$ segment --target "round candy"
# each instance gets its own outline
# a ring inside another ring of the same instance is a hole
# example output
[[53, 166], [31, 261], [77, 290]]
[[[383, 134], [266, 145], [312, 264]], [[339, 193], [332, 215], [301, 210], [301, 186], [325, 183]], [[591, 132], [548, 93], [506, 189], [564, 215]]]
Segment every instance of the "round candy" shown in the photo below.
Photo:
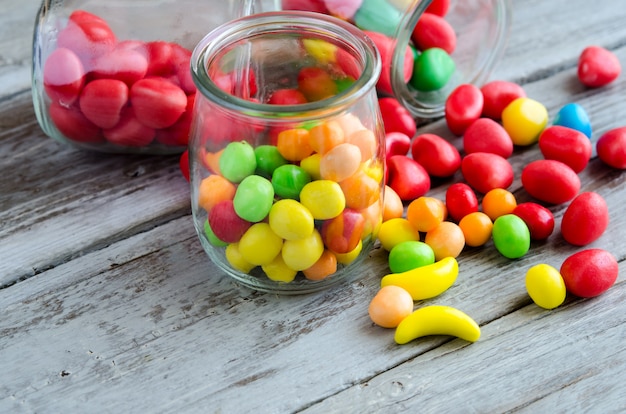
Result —
[[402, 242], [396, 245], [389, 251], [388, 264], [392, 273], [400, 273], [423, 266], [431, 264], [435, 262], [435, 256], [433, 250], [428, 244], [415, 240], [416, 241], [411, 240]]
[[561, 161], [570, 167], [573, 171], [577, 173], [581, 171], [587, 166], [592, 154], [592, 146], [590, 140], [581, 132], [575, 129], [568, 127], [555, 125], [545, 129], [540, 135], [539, 140], [539, 148], [545, 158]]
[[129, 98], [132, 106], [139, 121], [148, 127], [157, 129], [169, 127], [175, 123], [185, 111], [187, 104], [187, 97], [184, 91], [178, 86], [164, 78], [154, 77], [139, 80], [133, 84], [130, 90]]
[[382, 220], [385, 221], [394, 218], [402, 217], [404, 213], [404, 206], [402, 201], [395, 191], [390, 187], [386, 185], [384, 192], [383, 211], [383, 215]]
[[233, 200], [234, 209], [239, 216], [245, 220], [252, 222], [258, 222], [264, 219], [269, 213], [274, 201], [274, 189], [271, 182], [265, 178], [257, 175], [250, 175], [242, 180], [242, 181], [237, 187]]
[[211, 209], [208, 216], [208, 220], [211, 228], [218, 239], [222, 240], [223, 242], [232, 243], [238, 242], [252, 224], [238, 216], [234, 208], [232, 200], [226, 200], [218, 203]]
[[288, 199], [282, 199], [273, 204], [269, 212], [269, 224], [274, 233], [286, 240], [293, 240], [302, 239], [308, 237], [312, 234], [314, 227], [314, 220], [311, 212], [296, 200]]
[[574, 129], [581, 132], [587, 136], [587, 138], [591, 138], [592, 134], [592, 128], [588, 114], [582, 106], [576, 103], [568, 103], [559, 110], [555, 117], [553, 124]]
[[236, 187], [230, 181], [219, 175], [211, 175], [202, 180], [198, 188], [198, 205], [208, 212], [219, 202], [227, 200], [233, 200], [236, 193]]
[[315, 264], [324, 252], [324, 245], [320, 233], [315, 229], [310, 236], [302, 239], [292, 240], [286, 240], [283, 242], [282, 253], [282, 257], [286, 265], [290, 268], [297, 271], [305, 270]]
[[609, 222], [609, 214], [607, 205], [603, 197], [594, 192], [583, 192], [574, 198], [566, 210], [562, 218], [561, 225], [561, 232], [565, 240], [571, 244], [579, 246], [587, 245], [596, 240], [604, 233], [608, 226]]
[[394, 155], [407, 155], [411, 147], [411, 138], [405, 134], [400, 132], [390, 132], [385, 134], [385, 148], [386, 154], [385, 158], [387, 159]]
[[529, 195], [543, 202], [554, 204], [560, 204], [572, 200], [576, 195], [580, 189], [580, 179], [576, 173], [567, 165], [557, 160], [535, 160], [525, 166], [522, 171], [521, 176], [522, 185]]
[[[396, 99], [392, 97], [384, 97], [378, 99], [378, 101], [385, 130], [385, 133], [398, 132], [405, 134], [410, 139], [415, 135], [417, 127], [415, 121], [408, 110]], [[405, 153], [401, 155], [406, 155], [406, 151]]]
[[307, 183], [311, 182], [311, 175], [302, 168], [296, 165], [290, 164], [286, 164], [278, 167], [273, 171], [271, 183], [275, 192], [278, 196], [283, 198], [298, 199], [302, 190]]
[[428, 133], [416, 136], [411, 145], [411, 152], [413, 159], [419, 163], [431, 176], [438, 177], [448, 177], [453, 175], [459, 168], [461, 164], [461, 157], [459, 151], [448, 141], [437, 135]]
[[336, 95], [338, 91], [335, 83], [330, 73], [318, 67], [304, 67], [298, 74], [297, 80], [298, 82], [298, 89], [306, 98], [310, 102], [322, 100]]
[[424, 242], [431, 247], [435, 255], [435, 260], [439, 261], [444, 258], [449, 257], [455, 258], [459, 256], [465, 245], [465, 238], [462, 230], [456, 223], [445, 221], [426, 233]]
[[619, 266], [617, 261], [611, 253], [602, 249], [586, 249], [578, 252], [568, 257], [561, 265], [560, 272], [564, 280], [567, 290], [573, 294], [580, 297], [595, 297], [607, 291], [616, 281], [619, 273]]
[[440, 200], [433, 197], [421, 196], [409, 203], [406, 214], [407, 219], [419, 232], [428, 232], [441, 224], [447, 217], [446, 205]]
[[548, 238], [552, 233], [554, 229], [555, 223], [554, 217], [551, 211], [545, 207], [539, 204], [531, 202], [526, 202], [517, 205], [512, 213], [518, 216], [525, 222], [529, 229], [531, 239], [536, 240], [543, 240]]
[[459, 222], [459, 226], [463, 233], [465, 238], [465, 242], [468, 246], [475, 247], [481, 246], [487, 243], [491, 237], [492, 233], [493, 223], [491, 219], [484, 212], [475, 211], [464, 216]]
[[596, 144], [596, 148], [598, 156], [602, 161], [613, 168], [626, 169], [626, 127], [619, 127], [608, 131], [601, 135]]
[[548, 123], [548, 111], [544, 105], [530, 98], [518, 98], [509, 104], [502, 112], [502, 124], [515, 145], [526, 146], [536, 143], [540, 134]]
[[45, 62], [43, 72], [43, 80], [44, 88], [47, 94], [55, 103], [59, 103], [67, 108], [77, 100], [85, 83], [85, 70], [78, 56], [70, 50], [65, 48], [59, 47], [52, 52]]
[[256, 173], [270, 179], [273, 173], [279, 166], [287, 164], [287, 160], [281, 155], [276, 146], [270, 145], [260, 145], [254, 149], [256, 160]]
[[411, 295], [403, 288], [393, 285], [389, 285], [381, 288], [371, 301], [368, 308], [368, 312], [371, 319], [376, 325], [386, 328], [396, 328], [404, 318], [413, 312], [414, 303]]
[[348, 143], [343, 143], [334, 147], [322, 155], [320, 162], [320, 173], [323, 179], [339, 182], [353, 175], [359, 168], [361, 161], [361, 152], [358, 146]]
[[489, 216], [492, 221], [503, 215], [512, 213], [517, 205], [516, 199], [513, 193], [501, 188], [495, 188], [485, 194], [482, 201], [482, 211]]
[[[379, 51], [382, 65], [381, 73], [376, 85], [377, 90], [386, 95], [393, 95], [393, 90], [391, 84], [391, 74], [392, 60], [396, 43], [394, 39], [384, 34], [366, 30], [365, 32], [374, 43]], [[405, 51], [402, 71], [404, 82], [408, 83], [412, 75], [414, 66], [414, 60], [412, 48], [407, 45]], [[383, 114], [383, 119], [385, 118]]]
[[269, 224], [265, 223], [256, 223], [251, 226], [242, 236], [238, 244], [239, 251], [243, 258], [249, 263], [256, 265], [266, 265], [272, 262], [281, 251], [283, 244], [283, 239], [273, 232]]
[[390, 251], [394, 247], [399, 244], [406, 241], [419, 241], [420, 237], [418, 230], [405, 218], [395, 218], [390, 220], [383, 222], [380, 227], [378, 234], [378, 238], [382, 246], [385, 250]]
[[507, 132], [500, 124], [493, 120], [488, 118], [480, 118], [471, 123], [464, 132], [463, 137], [463, 148], [466, 154], [478, 152], [494, 153], [504, 158], [508, 158], [512, 155], [514, 147], [511, 139]]
[[454, 29], [449, 22], [442, 17], [436, 14], [425, 12], [420, 17], [412, 33], [411, 38], [418, 49], [423, 51], [434, 47], [438, 47], [446, 51], [447, 53], [452, 54], [456, 48], [457, 41], [457, 37]]
[[455, 62], [446, 51], [440, 48], [433, 48], [423, 51], [415, 60], [413, 70], [413, 74], [409, 82], [416, 90], [426, 92], [438, 90], [444, 87], [449, 81], [456, 69]]
[[413, 200], [427, 193], [430, 189], [431, 181], [428, 173], [425, 168], [413, 159], [406, 156], [398, 155], [390, 157], [387, 161], [388, 174], [387, 183], [399, 195], [402, 200]]
[[525, 278], [525, 283], [527, 291], [532, 300], [539, 306], [545, 309], [553, 309], [561, 305], [564, 301], [566, 297], [566, 287], [562, 277], [558, 270], [551, 266], [546, 264], [539, 264], [530, 268], [527, 272]]
[[345, 196], [339, 184], [333, 181], [327, 180], [316, 180], [305, 185], [300, 193], [300, 201], [311, 213], [314, 219], [321, 220], [329, 219], [337, 216], [342, 212], [346, 205], [346, 201]]
[[329, 121], [313, 127], [309, 131], [309, 142], [314, 151], [323, 155], [324, 154], [345, 141], [344, 132], [340, 124], [335, 121]]
[[514, 177], [513, 169], [510, 163], [504, 158], [496, 154], [481, 152], [476, 152], [465, 156], [462, 161], [461, 168], [463, 176], [469, 185], [477, 191], [484, 194], [495, 188], [507, 188], [512, 184]]
[[492, 233], [493, 242], [497, 250], [504, 256], [510, 259], [522, 258], [528, 251], [530, 247], [530, 233], [528, 228], [522, 219], [515, 215], [511, 214], [507, 214], [497, 218], [493, 224]]
[[245, 260], [239, 251], [238, 243], [229, 243], [225, 250], [225, 256], [231, 267], [244, 273], [249, 273], [255, 266]]
[[446, 197], [445, 202], [449, 217], [454, 221], [459, 222], [462, 218], [471, 213], [478, 211], [478, 200], [476, 194], [468, 184], [464, 183], [455, 183], [450, 185], [446, 191]]
[[211, 228], [209, 223], [207, 219], [204, 224], [204, 232], [210, 244], [211, 244], [217, 247], [224, 247], [228, 245], [228, 243], [221, 241], [215, 234]]
[[449, 95], [445, 103], [445, 117], [447, 125], [451, 132], [460, 137], [472, 123], [480, 118], [483, 110], [484, 100], [483, 96], [480, 90], [477, 86], [470, 84], [461, 84], [454, 89]]
[[345, 200], [346, 206], [358, 210], [366, 208], [370, 206], [379, 200], [381, 191], [380, 184], [380, 180], [383, 179], [374, 178], [362, 171], [360, 171], [340, 182], [339, 184], [345, 196]]
[[597, 46], [589, 46], [583, 50], [579, 57], [577, 75], [580, 82], [586, 86], [594, 88], [604, 86], [612, 82], [619, 77], [621, 70], [621, 65], [619, 60], [615, 54], [607, 49]]
[[288, 161], [300, 161], [311, 155], [313, 153], [313, 149], [310, 145], [309, 134], [309, 130], [302, 128], [295, 128], [282, 131], [278, 134], [276, 145], [281, 155]]
[[484, 102], [482, 116], [490, 118], [494, 120], [500, 120], [503, 111], [510, 103], [519, 98], [527, 97], [523, 88], [519, 85], [510, 81], [495, 80], [485, 84], [480, 88], [484, 98]]
[[289, 267], [285, 262], [282, 256], [280, 254], [275, 257], [273, 261], [269, 263], [261, 266], [263, 271], [269, 279], [278, 282], [290, 283], [294, 280], [298, 272]]
[[327, 220], [321, 225], [320, 233], [326, 247], [334, 252], [343, 254], [348, 253], [355, 249], [362, 237], [365, 224], [365, 219], [363, 215], [352, 209], [344, 209], [340, 215], [332, 219]]
[[226, 146], [219, 159], [219, 168], [220, 172], [225, 178], [234, 183], [239, 183], [246, 177], [255, 173], [256, 167], [256, 158], [254, 148], [248, 143], [244, 141], [237, 142], [231, 142]]
[[329, 250], [324, 250], [323, 254], [320, 257], [312, 266], [308, 268], [303, 270], [303, 274], [305, 277], [307, 279], [316, 281], [325, 279], [333, 274], [337, 271], [337, 258], [334, 253]]

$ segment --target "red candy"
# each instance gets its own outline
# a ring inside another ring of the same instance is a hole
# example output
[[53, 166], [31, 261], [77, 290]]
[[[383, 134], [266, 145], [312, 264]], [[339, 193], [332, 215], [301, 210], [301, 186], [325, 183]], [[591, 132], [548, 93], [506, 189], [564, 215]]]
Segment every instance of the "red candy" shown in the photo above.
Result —
[[484, 102], [482, 116], [496, 120], [500, 120], [502, 112], [510, 103], [519, 98], [526, 97], [526, 94], [523, 88], [519, 85], [512, 82], [496, 80], [486, 83], [480, 88], [484, 98]]
[[[394, 52], [396, 41], [393, 39], [383, 34], [370, 31], [364, 31], [374, 43], [379, 51], [381, 59], [382, 67], [381, 73], [377, 85], [377, 89], [385, 94], [393, 95], [393, 90], [391, 86], [391, 63]], [[414, 56], [411, 49], [407, 44], [403, 64], [403, 74], [404, 82], [408, 83], [413, 73]]]
[[379, 98], [378, 101], [386, 133], [395, 132], [400, 132], [411, 138], [415, 135], [417, 127], [415, 121], [408, 110], [400, 104], [397, 99], [390, 97]]
[[471, 187], [477, 191], [484, 194], [495, 188], [501, 188], [506, 189], [512, 184], [514, 177], [513, 169], [510, 163], [504, 158], [496, 154], [480, 152], [465, 155], [462, 161], [461, 168], [464, 178]]
[[120, 120], [113, 128], [104, 130], [103, 133], [105, 137], [110, 143], [122, 146], [141, 147], [150, 144], [154, 139], [156, 132], [154, 129], [147, 126], [138, 120], [132, 107], [127, 107], [122, 111]]
[[431, 182], [427, 171], [418, 163], [414, 160], [406, 156], [400, 155], [396, 155], [387, 159], [387, 170], [388, 172], [387, 183], [398, 195], [403, 200], [413, 200], [426, 194], [430, 189]]
[[554, 125], [543, 130], [539, 137], [539, 148], [545, 158], [561, 161], [570, 167], [577, 173], [583, 170], [587, 165], [591, 157], [592, 151], [591, 142], [584, 133], [574, 129], [562, 126]]
[[79, 142], [88, 143], [100, 143], [104, 141], [101, 129], [88, 120], [79, 110], [72, 107], [68, 108], [57, 103], [52, 103], [49, 108], [49, 112], [51, 119], [59, 131], [66, 137]]
[[183, 176], [188, 182], [190, 181], [189, 160], [189, 151], [185, 150], [181, 155], [179, 159], [179, 167], [181, 172]]
[[583, 246], [591, 243], [596, 240], [604, 233], [608, 226], [609, 220], [608, 206], [602, 196], [594, 192], [583, 192], [574, 199], [567, 208], [563, 216], [561, 223], [561, 232], [565, 240], [569, 243], [578, 246]]
[[596, 144], [597, 155], [604, 163], [614, 168], [622, 169], [626, 169], [626, 127], [620, 127], [608, 131], [601, 135]]
[[531, 239], [536, 240], [543, 240], [548, 238], [553, 232], [555, 224], [554, 216], [550, 210], [539, 204], [531, 202], [526, 202], [517, 205], [512, 213], [522, 219], [529, 229]]
[[556, 160], [537, 160], [528, 164], [522, 171], [521, 177], [522, 185], [529, 195], [543, 202], [554, 204], [560, 204], [571, 200], [577, 195], [581, 185], [578, 175], [568, 165]]
[[318, 101], [335, 95], [337, 94], [337, 86], [329, 73], [323, 69], [315, 67], [306, 67], [301, 69], [298, 75], [298, 88], [306, 98], [310, 102]]
[[576, 253], [568, 257], [562, 264], [560, 270], [561, 275], [565, 283], [566, 289], [571, 293], [580, 297], [595, 297], [607, 291], [616, 281], [619, 273], [619, 268], [618, 263], [612, 254], [602, 249], [588, 249]]
[[84, 88], [81, 94], [79, 104], [81, 110], [86, 117], [97, 126], [104, 129], [108, 129], [113, 127], [119, 122], [122, 108], [127, 104], [129, 91], [127, 86], [123, 81], [112, 79], [99, 79], [88, 83]]
[[216, 203], [210, 210], [208, 218], [209, 224], [215, 235], [218, 239], [226, 243], [234, 243], [238, 242], [251, 225], [251, 223], [239, 217], [235, 211], [232, 199]]
[[512, 155], [514, 147], [511, 138], [502, 125], [489, 118], [480, 118], [475, 121], [468, 127], [463, 135], [463, 144], [465, 153], [469, 154], [477, 152], [486, 152], [496, 154], [504, 158], [508, 158]]
[[145, 125], [155, 129], [168, 127], [174, 124], [185, 111], [187, 104], [187, 97], [183, 90], [166, 79], [156, 78], [145, 78], [135, 83], [130, 90], [130, 100], [135, 112], [137, 119]]
[[75, 10], [70, 16], [67, 26], [59, 32], [57, 40], [57, 47], [63, 48], [67, 48], [73, 51], [83, 60], [84, 65], [89, 59], [103, 55], [112, 50], [118, 40], [106, 21], [91, 13], [81, 10]]
[[273, 92], [268, 101], [268, 104], [277, 105], [295, 105], [307, 103], [306, 97], [300, 91], [296, 89], [280, 89]]
[[[140, 44], [134, 48], [129, 45], [124, 45], [120, 43], [115, 49], [108, 53], [99, 57], [94, 60], [91, 75], [95, 79], [115, 79], [123, 82], [130, 87], [132, 84], [146, 76], [148, 69], [148, 61], [146, 55], [147, 53], [144, 46]], [[134, 41], [131, 45], [136, 43]]]
[[604, 48], [597, 46], [589, 46], [583, 50], [579, 58], [578, 65], [577, 76], [581, 83], [588, 87], [594, 88], [604, 86], [612, 82], [619, 77], [621, 70], [621, 65], [618, 58], [610, 51]]
[[43, 80], [44, 88], [48, 96], [55, 102], [59, 102], [66, 106], [73, 104], [80, 94], [85, 82], [85, 71], [80, 59], [75, 53], [68, 49], [64, 48], [58, 48], [52, 52], [44, 64], [43, 75]]
[[405, 134], [400, 132], [390, 132], [385, 135], [385, 143], [386, 159], [392, 156], [397, 155], [407, 155], [411, 147], [411, 138]]
[[448, 127], [452, 133], [459, 136], [463, 134], [468, 127], [476, 120], [480, 118], [483, 108], [483, 96], [479, 88], [470, 84], [462, 84], [455, 88], [450, 94], [446, 100], [445, 107], [445, 117]]
[[423, 166], [431, 176], [440, 177], [448, 177], [454, 174], [459, 168], [461, 164], [461, 157], [457, 149], [449, 142], [437, 135], [433, 134], [422, 134], [415, 137], [411, 146], [411, 151], [413, 159]]
[[457, 41], [456, 34], [452, 26], [442, 17], [436, 14], [425, 12], [419, 19], [412, 33], [411, 37], [416, 46], [420, 50], [424, 50], [435, 47], [440, 48], [451, 54], [455, 51]]
[[470, 186], [464, 183], [455, 183], [447, 188], [445, 202], [449, 217], [454, 221], [458, 223], [462, 218], [471, 213], [478, 211], [479, 203], [476, 195]]
[[426, 13], [432, 13], [443, 17], [446, 15], [450, 7], [450, 0], [432, 0], [426, 9]]

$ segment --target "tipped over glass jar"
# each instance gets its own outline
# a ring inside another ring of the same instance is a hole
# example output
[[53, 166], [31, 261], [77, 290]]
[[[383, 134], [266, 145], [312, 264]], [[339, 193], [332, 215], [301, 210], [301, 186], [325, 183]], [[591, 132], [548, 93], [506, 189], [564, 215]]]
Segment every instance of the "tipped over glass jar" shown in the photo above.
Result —
[[381, 68], [379, 55], [372, 40], [356, 27], [333, 17], [309, 12], [275, 12], [258, 14], [229, 22], [208, 34], [196, 47], [191, 58], [193, 79], [197, 87], [190, 143], [190, 175], [194, 224], [204, 250], [218, 267], [244, 285], [257, 290], [286, 294], [305, 293], [320, 290], [357, 275], [374, 242], [382, 220], [384, 144], [384, 132], [375, 87]]

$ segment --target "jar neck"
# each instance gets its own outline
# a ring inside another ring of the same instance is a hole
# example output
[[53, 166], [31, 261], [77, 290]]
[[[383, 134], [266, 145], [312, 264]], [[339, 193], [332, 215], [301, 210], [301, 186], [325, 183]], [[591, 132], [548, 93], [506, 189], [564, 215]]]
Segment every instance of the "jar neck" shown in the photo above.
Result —
[[[292, 11], [260, 13], [234, 20], [219, 27], [204, 37], [194, 49], [191, 60], [192, 75], [199, 92], [207, 99], [224, 109], [245, 113], [253, 117], [267, 117], [278, 116], [285, 117], [324, 113], [331, 111], [340, 111], [350, 106], [374, 90], [381, 70], [380, 56], [373, 42], [362, 32], [352, 25], [333, 17], [310, 12]], [[220, 88], [212, 77], [212, 66], [219, 65], [217, 58], [235, 45], [246, 52], [237, 55], [233, 60], [233, 66], [236, 71], [245, 70], [252, 56], [253, 51], [246, 51], [246, 47], [250, 48], [250, 41], [268, 35], [269, 42], [281, 36], [297, 35], [309, 39], [331, 40], [337, 47], [352, 56], [359, 67], [360, 74], [351, 86], [334, 96], [317, 101], [295, 105], [273, 105], [243, 98], [226, 92]]]

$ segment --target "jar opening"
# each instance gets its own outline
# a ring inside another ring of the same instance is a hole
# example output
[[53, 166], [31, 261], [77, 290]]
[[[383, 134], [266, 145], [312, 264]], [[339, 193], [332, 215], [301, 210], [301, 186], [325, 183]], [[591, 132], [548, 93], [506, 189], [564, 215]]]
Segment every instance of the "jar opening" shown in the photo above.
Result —
[[[208, 34], [195, 48], [191, 60], [193, 78], [198, 90], [208, 99], [225, 109], [243, 111], [252, 116], [301, 116], [305, 113], [313, 113], [326, 110], [330, 107], [340, 110], [374, 89], [380, 73], [381, 65], [378, 51], [371, 40], [357, 28], [336, 18], [309, 12], [288, 11], [263, 13], [238, 19], [221, 26]], [[299, 90], [307, 100], [301, 101], [272, 99], [277, 90]]]

